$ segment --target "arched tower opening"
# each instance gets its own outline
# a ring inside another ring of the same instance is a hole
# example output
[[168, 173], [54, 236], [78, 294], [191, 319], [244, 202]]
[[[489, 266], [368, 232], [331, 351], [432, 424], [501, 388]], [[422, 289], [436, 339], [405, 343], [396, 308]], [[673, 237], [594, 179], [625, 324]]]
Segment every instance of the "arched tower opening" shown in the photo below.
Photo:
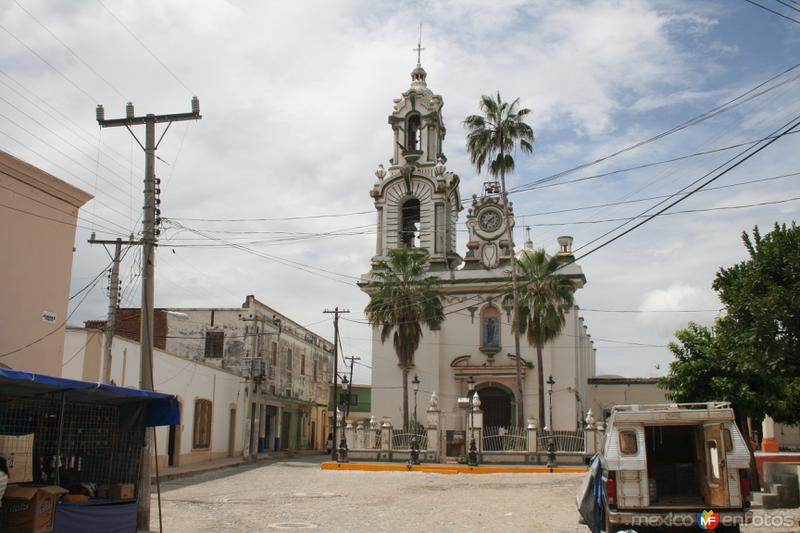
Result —
[[421, 150], [421, 116], [417, 113], [408, 115], [406, 129], [406, 151], [414, 151]]
[[420, 201], [416, 198], [410, 198], [402, 204], [400, 211], [400, 243], [409, 247], [419, 247], [421, 209], [420, 211]]

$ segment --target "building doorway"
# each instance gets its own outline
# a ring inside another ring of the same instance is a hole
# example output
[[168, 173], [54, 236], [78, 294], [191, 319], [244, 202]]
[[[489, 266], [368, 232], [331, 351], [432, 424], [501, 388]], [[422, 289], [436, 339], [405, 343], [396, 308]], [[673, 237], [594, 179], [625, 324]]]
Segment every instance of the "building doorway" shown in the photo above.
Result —
[[283, 410], [282, 415], [281, 423], [280, 440], [279, 445], [282, 450], [290, 448], [290, 437], [291, 413]]
[[504, 427], [508, 428], [513, 425], [512, 416], [512, 393], [506, 389], [496, 386], [490, 386], [477, 390], [481, 403], [481, 410], [483, 411], [484, 427]]
[[481, 409], [483, 413], [483, 437], [489, 437], [484, 440], [485, 449], [502, 449], [503, 442], [502, 438], [490, 438], [492, 437], [506, 435], [513, 425], [512, 392], [503, 387], [493, 385], [477, 390], [481, 403]]

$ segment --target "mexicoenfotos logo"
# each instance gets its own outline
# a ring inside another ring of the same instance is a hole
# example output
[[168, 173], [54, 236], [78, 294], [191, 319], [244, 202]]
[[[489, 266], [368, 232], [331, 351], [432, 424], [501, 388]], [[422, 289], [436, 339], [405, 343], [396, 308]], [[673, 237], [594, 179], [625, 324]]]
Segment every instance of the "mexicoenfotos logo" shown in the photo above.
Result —
[[705, 531], [710, 531], [715, 529], [719, 524], [719, 514], [714, 512], [712, 509], [708, 511], [702, 511], [697, 514], [697, 523], [700, 528]]

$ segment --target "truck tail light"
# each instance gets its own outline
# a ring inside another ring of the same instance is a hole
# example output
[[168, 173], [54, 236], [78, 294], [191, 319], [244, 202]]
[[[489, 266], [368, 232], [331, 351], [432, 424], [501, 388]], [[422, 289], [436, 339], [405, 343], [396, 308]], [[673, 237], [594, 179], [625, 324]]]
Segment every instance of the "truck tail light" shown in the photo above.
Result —
[[610, 506], [616, 505], [616, 488], [615, 479], [610, 476], [606, 483], [607, 501]]
[[740, 472], [740, 486], [743, 503], [751, 500], [751, 489], [747, 470], [742, 469]]

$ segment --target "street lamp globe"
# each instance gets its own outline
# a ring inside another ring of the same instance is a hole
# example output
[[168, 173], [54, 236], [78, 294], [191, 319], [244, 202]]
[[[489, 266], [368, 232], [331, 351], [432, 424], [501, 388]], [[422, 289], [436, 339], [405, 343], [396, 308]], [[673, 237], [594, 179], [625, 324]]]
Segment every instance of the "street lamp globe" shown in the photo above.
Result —
[[420, 382], [419, 377], [415, 375], [412, 381], [412, 386], [413, 390], [415, 393], [419, 391]]
[[474, 391], [475, 387], [475, 380], [473, 376], [470, 376], [468, 382], [467, 381], [468, 387], [468, 389], [470, 393]]

